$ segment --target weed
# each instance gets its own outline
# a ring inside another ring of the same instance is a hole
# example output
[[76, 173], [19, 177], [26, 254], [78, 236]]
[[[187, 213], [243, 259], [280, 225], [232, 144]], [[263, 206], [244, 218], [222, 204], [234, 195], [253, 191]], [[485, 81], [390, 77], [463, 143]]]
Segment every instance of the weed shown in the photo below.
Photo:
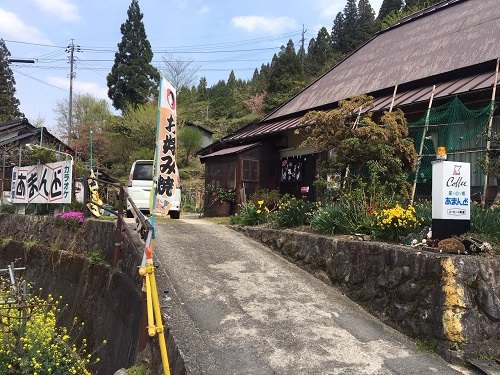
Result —
[[436, 353], [437, 349], [437, 342], [431, 339], [424, 337], [417, 337], [413, 339], [415, 343], [418, 348], [423, 351], [432, 353]]
[[88, 260], [89, 258], [89, 263], [91, 266], [101, 262], [103, 259], [103, 254], [101, 250], [93, 250], [89, 255]]

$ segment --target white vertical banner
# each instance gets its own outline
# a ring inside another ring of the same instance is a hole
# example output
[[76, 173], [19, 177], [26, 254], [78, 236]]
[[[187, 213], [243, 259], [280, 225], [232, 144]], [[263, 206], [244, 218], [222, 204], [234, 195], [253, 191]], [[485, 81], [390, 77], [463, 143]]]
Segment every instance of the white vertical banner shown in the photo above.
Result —
[[57, 162], [40, 165], [18, 167], [14, 167], [12, 173], [11, 198], [13, 203], [21, 203], [25, 204], [32, 203], [71, 203], [72, 191], [72, 161]]
[[171, 203], [171, 199], [179, 185], [178, 172], [176, 162], [177, 140], [176, 113], [176, 89], [166, 80], [162, 76], [160, 82], [159, 105], [157, 124], [157, 133], [155, 159], [155, 171], [154, 178], [155, 186], [154, 190], [157, 195], [153, 199], [155, 213], [163, 215], [167, 215], [169, 211]]

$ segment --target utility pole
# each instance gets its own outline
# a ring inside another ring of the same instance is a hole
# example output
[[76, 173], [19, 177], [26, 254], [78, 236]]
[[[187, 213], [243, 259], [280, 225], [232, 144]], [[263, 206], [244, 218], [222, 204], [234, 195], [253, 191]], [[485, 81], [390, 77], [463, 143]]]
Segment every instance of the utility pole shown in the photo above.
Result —
[[74, 52], [81, 52], [80, 46], [74, 44], [74, 39], [71, 39], [71, 44], [66, 48], [65, 52], [70, 53], [69, 62], [70, 60], [70, 80], [69, 97], [68, 126], [67, 143], [69, 147], [71, 135], [72, 127], [72, 122], [73, 88], [73, 80], [76, 76], [76, 73], [74, 71]]
[[305, 48], [305, 34], [307, 30], [305, 30], [304, 25], [303, 23], [303, 26], [301, 40], [301, 48], [302, 52], [301, 57], [301, 61], [302, 67], [304, 66]]

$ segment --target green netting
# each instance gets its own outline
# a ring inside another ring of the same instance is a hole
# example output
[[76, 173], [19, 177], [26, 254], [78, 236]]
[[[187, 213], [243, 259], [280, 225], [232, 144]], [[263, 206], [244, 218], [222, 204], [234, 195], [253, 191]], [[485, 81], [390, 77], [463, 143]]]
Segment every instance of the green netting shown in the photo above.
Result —
[[[409, 124], [410, 135], [413, 139], [417, 153], [422, 149], [419, 165], [417, 169], [418, 177], [417, 176], [416, 197], [430, 197], [432, 189], [432, 169], [431, 162], [436, 160], [436, 149], [440, 146], [446, 146], [448, 160], [467, 162], [471, 163], [472, 178], [471, 176], [472, 193], [479, 193], [484, 182], [483, 174], [477, 160], [482, 157], [486, 147], [485, 132], [487, 127], [492, 106], [488, 105], [478, 109], [469, 109], [456, 97], [449, 102], [441, 106], [430, 109], [418, 120]], [[415, 180], [415, 174], [409, 177], [412, 184]]]

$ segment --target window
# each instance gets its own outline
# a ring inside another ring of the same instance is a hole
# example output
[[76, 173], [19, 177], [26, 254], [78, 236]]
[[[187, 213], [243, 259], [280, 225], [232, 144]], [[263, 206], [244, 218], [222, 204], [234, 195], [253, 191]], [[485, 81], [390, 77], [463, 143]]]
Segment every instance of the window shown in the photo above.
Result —
[[242, 160], [242, 180], [245, 181], [259, 181], [259, 161], [257, 160]]

